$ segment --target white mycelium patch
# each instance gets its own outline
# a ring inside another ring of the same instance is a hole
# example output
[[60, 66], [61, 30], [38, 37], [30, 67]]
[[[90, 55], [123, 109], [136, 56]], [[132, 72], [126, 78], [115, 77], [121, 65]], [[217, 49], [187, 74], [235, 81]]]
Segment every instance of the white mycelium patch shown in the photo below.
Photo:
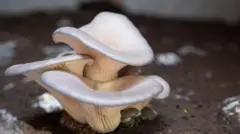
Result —
[[165, 53], [161, 53], [156, 55], [156, 63], [161, 65], [170, 66], [176, 65], [180, 63], [181, 62], [181, 58], [176, 54], [172, 52], [169, 52]]
[[50, 94], [49, 93], [46, 93], [42, 94], [42, 95], [38, 97], [38, 102], [33, 104], [32, 107], [36, 108], [39, 107], [43, 109], [48, 113], [50, 113], [57, 110], [61, 110], [62, 108], [61, 104]]
[[207, 52], [203, 50], [192, 45], [185, 45], [181, 47], [180, 47], [177, 52], [181, 55], [185, 56], [186, 55], [191, 54], [195, 54], [199, 56], [206, 56], [207, 54]]
[[0, 109], [0, 134], [25, 134], [22, 131], [19, 127], [19, 123], [18, 119], [6, 110], [4, 109]]
[[231, 117], [239, 122], [240, 122], [240, 96], [236, 96], [234, 97], [230, 97], [224, 100], [223, 103], [222, 110], [225, 115], [229, 117]]
[[15, 87], [15, 84], [12, 82], [9, 83], [5, 85], [4, 84], [3, 90], [6, 91], [11, 89]]
[[226, 115], [231, 116], [236, 115], [236, 114], [240, 116], [240, 96], [235, 96], [237, 97], [232, 97], [225, 99], [223, 103], [224, 105], [222, 108], [222, 110]]

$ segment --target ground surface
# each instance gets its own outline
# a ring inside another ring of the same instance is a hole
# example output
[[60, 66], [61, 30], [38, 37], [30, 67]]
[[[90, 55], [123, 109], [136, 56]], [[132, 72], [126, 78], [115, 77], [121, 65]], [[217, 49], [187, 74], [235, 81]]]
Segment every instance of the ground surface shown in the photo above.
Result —
[[[206, 56], [201, 56], [194, 54], [180, 57], [182, 61], [178, 64], [173, 66], [163, 66], [154, 63], [143, 68], [144, 72], [158, 74], [167, 80], [171, 86], [172, 93], [168, 99], [161, 101], [152, 101], [153, 105], [160, 115], [156, 120], [142, 123], [136, 128], [121, 128], [112, 133], [115, 134], [131, 134], [135, 133], [140, 134], [239, 134], [239, 129], [233, 124], [223, 120], [220, 113], [219, 104], [226, 98], [240, 94], [240, 63], [239, 59], [240, 53], [240, 28], [236, 27], [219, 24], [200, 23], [168, 20], [160, 20], [151, 18], [131, 16], [131, 18], [149, 42], [156, 53], [175, 52], [182, 46], [187, 45], [193, 45], [202, 49], [206, 52]], [[88, 22], [94, 17], [95, 13], [87, 12], [80, 13], [64, 13], [53, 15], [37, 14], [24, 17], [14, 18], [0, 17], [0, 41], [4, 41], [16, 39], [18, 41], [16, 49], [17, 52], [11, 64], [14, 64], [31, 61], [38, 60], [45, 58], [41, 51], [44, 46], [50, 45], [54, 45], [51, 38], [51, 34], [57, 28], [56, 21], [63, 17], [67, 17], [72, 21], [74, 26], [80, 26]], [[31, 108], [32, 103], [36, 100], [36, 97], [46, 91], [34, 83], [25, 83], [21, 82], [23, 76], [11, 77], [6, 77], [2, 74], [8, 65], [0, 68], [0, 86], [5, 87], [3, 86], [13, 81], [15, 87], [6, 91], [0, 89], [0, 108], [4, 108], [20, 119], [28, 122], [37, 129], [42, 130], [48, 130], [55, 134], [63, 134], [70, 133], [66, 128], [60, 127], [59, 123], [60, 113], [44, 115], [44, 111], [40, 109]]]

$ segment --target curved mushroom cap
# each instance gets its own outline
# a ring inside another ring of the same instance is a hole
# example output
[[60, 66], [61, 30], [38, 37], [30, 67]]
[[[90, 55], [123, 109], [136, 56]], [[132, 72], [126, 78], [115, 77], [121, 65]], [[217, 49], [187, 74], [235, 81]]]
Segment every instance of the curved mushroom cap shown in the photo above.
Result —
[[10, 67], [6, 69], [5, 74], [7, 76], [19, 75], [22, 74], [30, 72], [35, 71], [44, 67], [50, 66], [52, 65], [59, 64], [65, 62], [71, 61], [84, 59], [85, 58], [79, 55], [62, 56], [62, 54], [66, 54], [64, 53], [63, 53], [58, 56], [58, 57], [51, 59], [40, 61], [32, 62], [23, 64], [19, 64], [11, 66]]
[[153, 61], [154, 55], [152, 50], [148, 43], [139, 31], [127, 17], [123, 15], [115, 13], [107, 12], [102, 12], [97, 15], [89, 24], [85, 25], [78, 29], [71, 27], [63, 27], [56, 30], [53, 34], [53, 40], [56, 42], [63, 42], [69, 45], [76, 51], [81, 54], [86, 52], [86, 48], [90, 48], [99, 52], [106, 56], [123, 63], [135, 66], [140, 66], [145, 65]]
[[119, 92], [110, 92], [96, 91], [90, 88], [79, 79], [79, 77], [69, 73], [61, 71], [46, 71], [48, 72], [44, 72], [41, 76], [41, 81], [49, 87], [61, 93], [71, 97], [81, 102], [83, 102], [99, 106], [105, 106], [110, 107], [126, 105], [133, 104], [147, 100], [152, 98], [162, 93], [163, 90], [167, 90], [162, 85], [162, 79], [157, 76], [149, 76], [143, 79], [143, 80], [127, 89]]
[[[60, 93], [84, 103], [91, 104], [98, 106], [118, 106], [132, 104], [144, 101], [153, 98], [162, 94], [166, 95], [165, 94], [169, 92], [169, 86], [165, 80], [160, 77], [156, 76], [150, 76], [146, 77], [141, 81], [134, 84], [128, 88], [122, 91], [118, 92], [95, 91], [89, 87], [83, 82], [85, 80], [80, 76], [78, 76], [71, 73], [53, 70], [51, 71], [47, 71], [49, 66], [57, 65], [61, 63], [74, 61], [79, 62], [85, 58], [78, 55], [74, 55], [64, 56], [60, 54], [58, 57], [51, 59], [40, 61], [29, 63], [14, 65], [8, 68], [5, 72], [6, 75], [15, 75], [24, 74], [32, 72], [39, 76], [42, 84]], [[122, 85], [126, 85], [128, 80], [126, 80], [121, 82]], [[46, 68], [45, 72], [43, 68]], [[71, 67], [76, 68], [77, 67]], [[73, 65], [75, 64], [70, 64]]]

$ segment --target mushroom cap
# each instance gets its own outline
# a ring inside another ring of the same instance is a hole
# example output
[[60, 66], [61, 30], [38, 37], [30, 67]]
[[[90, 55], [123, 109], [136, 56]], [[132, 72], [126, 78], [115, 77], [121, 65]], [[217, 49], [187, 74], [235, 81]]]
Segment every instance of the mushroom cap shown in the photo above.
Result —
[[145, 65], [153, 61], [154, 57], [154, 54], [149, 44], [130, 20], [125, 16], [120, 14], [108, 12], [101, 12], [89, 23], [79, 28], [69, 27], [63, 27], [56, 30], [53, 34], [53, 40], [56, 42], [63, 42], [67, 44], [73, 48], [76, 52], [81, 53], [86, 53], [85, 47], [90, 48], [101, 53], [106, 56], [122, 63], [134, 66], [140, 66]]
[[39, 61], [32, 62], [28, 63], [14, 65], [9, 67], [9, 68], [6, 69], [5, 74], [7, 76], [21, 75], [22, 74], [37, 70], [44, 67], [50, 66], [52, 65], [61, 63], [71, 61], [84, 59], [85, 58], [80, 55], [75, 55], [65, 56], [61, 56], [62, 54], [66, 54], [64, 53], [60, 54], [55, 58]]
[[[44, 72], [41, 76], [41, 81], [46, 85], [52, 89], [58, 92], [68, 96], [77, 100], [81, 102], [98, 106], [102, 106], [111, 107], [127, 105], [145, 101], [146, 100], [153, 98], [159, 94], [160, 94], [166, 90], [162, 85], [162, 79], [157, 76], [151, 75], [153, 76], [148, 76], [138, 83], [135, 84], [125, 90], [118, 92], [111, 92], [97, 91], [89, 87], [78, 77], [70, 73], [65, 72], [61, 71], [46, 71], [48, 72]], [[151, 88], [151, 90], [145, 90], [149, 88]]]

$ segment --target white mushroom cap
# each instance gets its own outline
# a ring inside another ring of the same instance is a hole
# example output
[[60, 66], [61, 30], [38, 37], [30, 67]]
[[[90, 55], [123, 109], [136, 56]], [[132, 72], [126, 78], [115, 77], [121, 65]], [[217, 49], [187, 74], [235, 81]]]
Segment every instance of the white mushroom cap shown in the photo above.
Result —
[[70, 73], [59, 71], [47, 71], [41, 75], [41, 81], [49, 87], [61, 93], [71, 97], [81, 102], [83, 102], [99, 106], [105, 106], [109, 107], [113, 106], [117, 106], [133, 104], [147, 100], [152, 98], [159, 94], [164, 90], [165, 90], [161, 83], [162, 83], [161, 78], [160, 80], [158, 76], [149, 76], [147, 77], [143, 80], [129, 88], [120, 92], [108, 92], [96, 91], [90, 88], [79, 79], [80, 78]]
[[19, 64], [11, 66], [10, 67], [6, 69], [5, 74], [7, 76], [19, 75], [22, 74], [27, 73], [33, 71], [35, 71], [44, 67], [45, 67], [61, 63], [71, 61], [84, 59], [85, 58], [80, 55], [73, 55], [67, 56], [63, 56], [61, 55], [66, 53], [63, 53], [58, 56], [58, 57], [46, 60], [33, 62], [23, 64]]
[[97, 15], [89, 24], [85, 25], [78, 29], [71, 27], [63, 27], [56, 30], [53, 34], [53, 40], [56, 42], [63, 42], [71, 46], [76, 52], [81, 53], [85, 53], [83, 48], [87, 47], [95, 50], [111, 58], [123, 63], [135, 66], [140, 66], [145, 65], [153, 61], [154, 55], [152, 50], [148, 43], [139, 31], [127, 17], [123, 15], [115, 13], [107, 12], [102, 12]]

